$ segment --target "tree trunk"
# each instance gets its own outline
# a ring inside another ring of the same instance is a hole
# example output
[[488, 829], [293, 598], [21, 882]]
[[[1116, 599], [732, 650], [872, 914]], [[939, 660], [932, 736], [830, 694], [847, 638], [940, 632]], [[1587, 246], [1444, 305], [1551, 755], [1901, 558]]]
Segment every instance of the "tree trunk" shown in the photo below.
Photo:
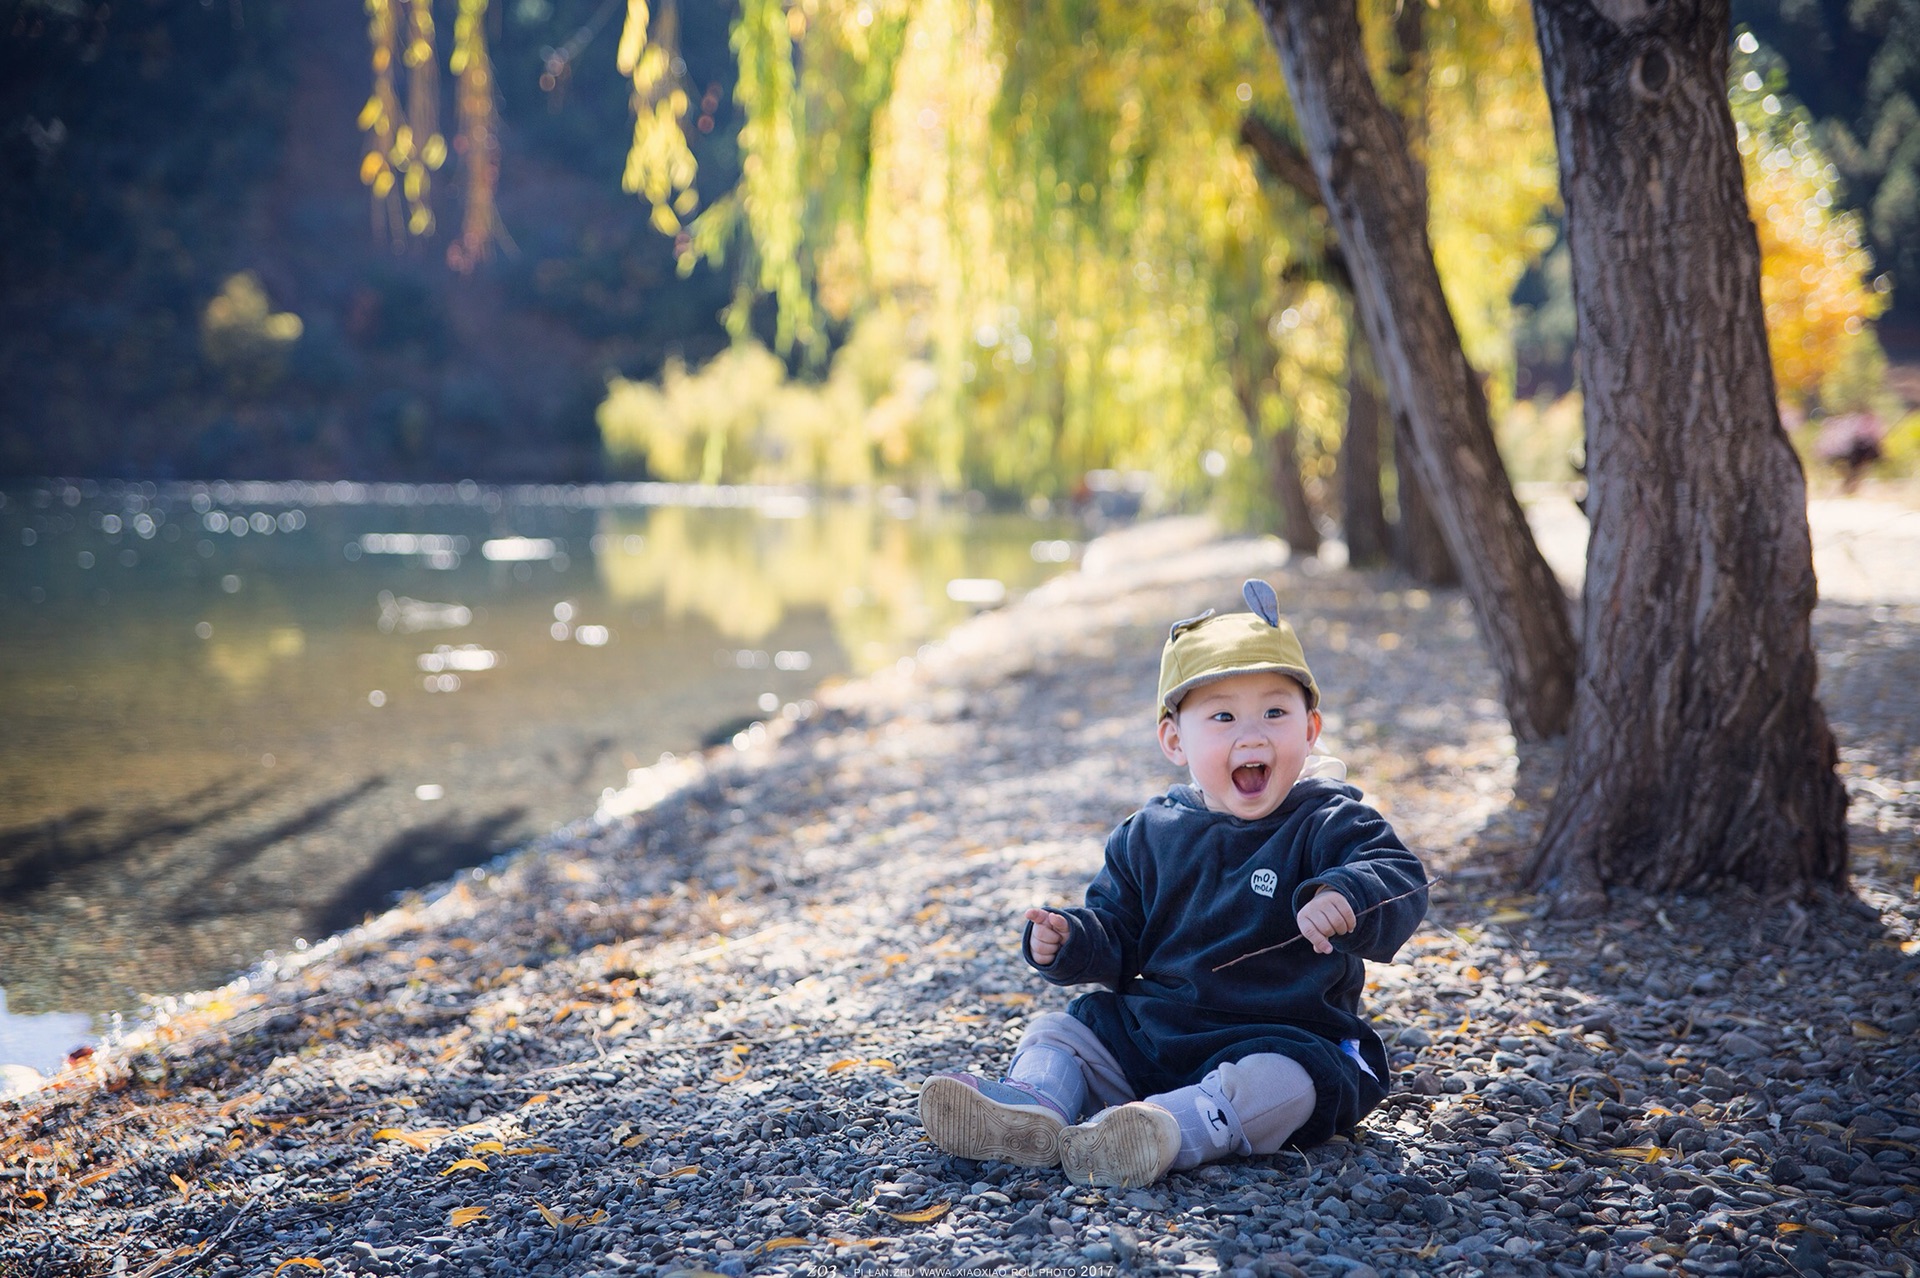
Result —
[[1459, 584], [1461, 576], [1445, 542], [1444, 536], [1417, 472], [1410, 462], [1414, 446], [1410, 424], [1405, 414], [1396, 414], [1394, 440], [1398, 486], [1399, 515], [1393, 544], [1395, 560], [1404, 572], [1427, 585], [1446, 587]]
[[[1319, 551], [1321, 537], [1312, 515], [1299, 463], [1293, 428], [1288, 427], [1275, 432], [1270, 442], [1273, 492], [1282, 508], [1284, 535], [1293, 553], [1312, 556]], [[1261, 436], [1261, 417], [1259, 403], [1259, 385], [1237, 370], [1233, 378], [1236, 396], [1239, 400], [1252, 438], [1257, 442]]]
[[1275, 432], [1271, 440], [1271, 457], [1275, 495], [1283, 505], [1285, 534], [1292, 553], [1309, 556], [1318, 554], [1321, 543], [1320, 532], [1313, 519], [1298, 458], [1294, 428], [1287, 427]]
[[1424, 195], [1397, 118], [1381, 103], [1368, 72], [1353, 0], [1259, 0], [1259, 7], [1278, 50], [1301, 131], [1355, 286], [1355, 298], [1391, 402], [1405, 407], [1412, 423], [1414, 469], [1424, 481], [1450, 551], [1463, 573], [1516, 736], [1526, 741], [1563, 733], [1572, 699], [1575, 647], [1564, 595], [1535, 545], [1496, 449], [1482, 396], [1446, 304], [1427, 235]]
[[1386, 561], [1389, 541], [1381, 490], [1380, 405], [1373, 384], [1372, 362], [1357, 317], [1349, 325], [1348, 364], [1348, 410], [1339, 459], [1344, 530], [1350, 566], [1378, 567]]
[[1609, 884], [1669, 893], [1739, 882], [1770, 890], [1844, 881], [1847, 862], [1844, 789], [1835, 772], [1836, 748], [1818, 700], [1809, 620], [1815, 597], [1803, 473], [1779, 421], [1759, 289], [1759, 256], [1727, 101], [1728, 0], [1533, 0], [1560, 157], [1585, 400], [1590, 530], [1581, 669], [1564, 772], [1531, 873], [1564, 914], [1598, 907]]

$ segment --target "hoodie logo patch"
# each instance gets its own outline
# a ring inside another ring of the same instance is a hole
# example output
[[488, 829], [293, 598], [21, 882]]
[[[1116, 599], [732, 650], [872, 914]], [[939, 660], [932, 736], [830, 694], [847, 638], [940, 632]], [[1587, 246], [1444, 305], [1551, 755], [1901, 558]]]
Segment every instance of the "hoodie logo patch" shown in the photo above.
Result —
[[1277, 874], [1273, 870], [1264, 868], [1254, 871], [1251, 878], [1251, 887], [1257, 894], [1271, 899], [1277, 890], [1278, 882]]

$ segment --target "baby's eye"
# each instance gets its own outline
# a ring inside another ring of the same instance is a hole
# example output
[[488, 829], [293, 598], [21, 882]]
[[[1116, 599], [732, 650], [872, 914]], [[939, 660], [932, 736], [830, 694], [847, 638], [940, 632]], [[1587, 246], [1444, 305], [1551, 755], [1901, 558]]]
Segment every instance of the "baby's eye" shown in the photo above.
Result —
[[1271, 719], [1283, 718], [1286, 712], [1283, 707], [1269, 707], [1265, 713], [1266, 718]]
[[1212, 721], [1225, 723], [1232, 722], [1234, 717], [1232, 713], [1228, 711], [1221, 710], [1216, 712], [1211, 716]]

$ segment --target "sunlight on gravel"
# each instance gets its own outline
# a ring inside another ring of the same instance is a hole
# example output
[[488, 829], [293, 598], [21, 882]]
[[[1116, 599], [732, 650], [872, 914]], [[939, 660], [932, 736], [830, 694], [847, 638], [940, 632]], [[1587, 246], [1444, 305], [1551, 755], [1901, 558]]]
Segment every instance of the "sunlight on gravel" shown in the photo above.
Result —
[[[1919, 942], [1920, 613], [1910, 607], [1830, 603], [1816, 617], [1827, 706], [1841, 736], [1860, 874], [1855, 894], [1807, 903], [1620, 897], [1603, 921], [1542, 923], [1516, 876], [1539, 823], [1464, 600], [1456, 594], [1289, 561], [1278, 541], [1219, 541], [1204, 522], [1147, 525], [1090, 548], [1086, 567], [966, 626], [912, 665], [822, 691], [808, 718], [772, 725], [756, 744], [671, 763], [518, 857], [423, 894], [343, 937], [167, 1010], [158, 1024], [0, 1110], [0, 1247], [34, 1274], [254, 1275], [309, 1257], [330, 1273], [466, 1275], [856, 1272], [865, 1266], [1362, 1278], [1404, 1274], [1914, 1274]], [[1020, 964], [1016, 918], [1028, 904], [1078, 900], [1112, 824], [1174, 779], [1151, 739], [1157, 654], [1169, 620], [1235, 602], [1241, 576], [1273, 579], [1326, 692], [1329, 744], [1440, 878], [1431, 915], [1395, 963], [1371, 968], [1370, 1007], [1393, 1054], [1396, 1091], [1348, 1140], [1184, 1173], [1142, 1191], [1085, 1190], [1056, 1174], [952, 1159], [924, 1141], [915, 1114], [917, 1081], [940, 1067], [1000, 1068], [1029, 1017], [1066, 1004]]]

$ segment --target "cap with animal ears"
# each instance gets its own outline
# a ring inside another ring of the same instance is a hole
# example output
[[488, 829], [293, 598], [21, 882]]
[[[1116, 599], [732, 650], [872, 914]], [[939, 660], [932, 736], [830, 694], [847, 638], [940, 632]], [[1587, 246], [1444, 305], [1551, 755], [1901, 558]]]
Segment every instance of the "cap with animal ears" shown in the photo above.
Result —
[[1186, 693], [1203, 684], [1238, 674], [1273, 672], [1292, 678], [1304, 689], [1309, 710], [1317, 708], [1320, 694], [1295, 631], [1280, 614], [1277, 593], [1269, 583], [1258, 578], [1245, 581], [1242, 593], [1250, 612], [1219, 615], [1213, 609], [1174, 624], [1162, 653], [1157, 717], [1174, 715]]

